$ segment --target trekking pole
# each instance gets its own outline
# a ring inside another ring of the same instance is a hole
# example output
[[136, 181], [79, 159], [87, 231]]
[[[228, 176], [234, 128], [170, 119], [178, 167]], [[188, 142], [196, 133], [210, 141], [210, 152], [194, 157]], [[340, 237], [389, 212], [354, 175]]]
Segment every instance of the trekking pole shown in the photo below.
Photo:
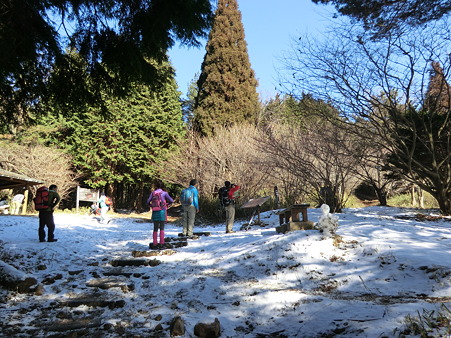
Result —
[[257, 211], [255, 208], [252, 214], [251, 218], [248, 224], [244, 229], [245, 231], [249, 230], [252, 224], [253, 224], [253, 220], [256, 214], [256, 210]]

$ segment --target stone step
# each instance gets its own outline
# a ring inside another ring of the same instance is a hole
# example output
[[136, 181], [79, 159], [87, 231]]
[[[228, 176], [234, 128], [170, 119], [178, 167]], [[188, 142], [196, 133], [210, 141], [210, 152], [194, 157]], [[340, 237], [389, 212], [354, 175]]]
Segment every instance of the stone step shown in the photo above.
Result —
[[120, 308], [125, 307], [125, 300], [107, 300], [99, 299], [98, 295], [94, 296], [86, 295], [85, 296], [78, 298], [69, 299], [60, 301], [55, 305], [61, 307], [77, 307], [81, 306], [96, 307], [107, 307], [111, 309]]
[[111, 260], [110, 264], [115, 267], [122, 266], [156, 266], [162, 263], [161, 262], [155, 259], [148, 260], [150, 259], [117, 259], [112, 261]]
[[149, 243], [149, 248], [152, 250], [161, 250], [172, 249], [187, 246], [189, 242], [185, 241], [175, 241], [177, 242], [169, 243], [159, 244], [155, 246], [154, 247], [153, 243]]
[[135, 287], [134, 283], [129, 280], [121, 276], [112, 276], [114, 277], [109, 277], [93, 279], [86, 282], [86, 286], [91, 287], [97, 287], [104, 290], [112, 288], [119, 288], [124, 292], [134, 291]]

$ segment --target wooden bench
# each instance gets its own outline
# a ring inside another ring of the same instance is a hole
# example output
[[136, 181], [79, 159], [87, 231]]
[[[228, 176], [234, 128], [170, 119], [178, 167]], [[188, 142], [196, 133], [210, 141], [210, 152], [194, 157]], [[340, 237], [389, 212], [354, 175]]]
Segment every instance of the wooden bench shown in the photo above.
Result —
[[[277, 215], [279, 215], [279, 226], [275, 228], [278, 233], [283, 233], [294, 230], [307, 230], [313, 228], [314, 223], [309, 221], [308, 216], [307, 210], [310, 204], [294, 204], [289, 207], [278, 212]], [[300, 219], [300, 215], [302, 215], [302, 219]]]

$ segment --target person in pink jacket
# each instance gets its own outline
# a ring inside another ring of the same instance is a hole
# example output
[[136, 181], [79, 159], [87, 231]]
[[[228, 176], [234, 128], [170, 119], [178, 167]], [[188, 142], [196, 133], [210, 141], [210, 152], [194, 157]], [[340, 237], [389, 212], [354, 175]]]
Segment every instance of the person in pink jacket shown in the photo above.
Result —
[[[163, 182], [159, 181], [155, 185], [156, 189], [151, 193], [147, 201], [147, 205], [148, 204], [152, 210], [152, 221], [154, 224], [153, 237], [153, 241], [150, 245], [151, 248], [160, 248], [164, 246], [164, 226], [167, 219], [167, 211], [168, 207], [174, 202], [173, 198], [164, 190], [164, 186]], [[158, 244], [158, 229], [161, 232], [159, 237], [160, 241]]]

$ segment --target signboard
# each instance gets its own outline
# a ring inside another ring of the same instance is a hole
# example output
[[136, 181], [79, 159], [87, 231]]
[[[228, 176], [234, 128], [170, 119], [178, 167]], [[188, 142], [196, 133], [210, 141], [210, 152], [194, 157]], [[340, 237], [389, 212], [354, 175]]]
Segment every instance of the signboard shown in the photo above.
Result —
[[95, 203], [98, 201], [99, 197], [99, 192], [98, 190], [83, 188], [77, 186], [77, 191], [76, 206], [77, 214], [79, 210], [79, 202], [82, 201], [86, 201]]
[[241, 208], [251, 208], [258, 207], [265, 203], [270, 197], [271, 196], [264, 196], [266, 197], [261, 197], [253, 199], [251, 199], [242, 205]]
[[78, 191], [78, 200], [80, 201], [97, 202], [99, 198], [99, 191], [93, 189], [81, 188], [79, 186]]

